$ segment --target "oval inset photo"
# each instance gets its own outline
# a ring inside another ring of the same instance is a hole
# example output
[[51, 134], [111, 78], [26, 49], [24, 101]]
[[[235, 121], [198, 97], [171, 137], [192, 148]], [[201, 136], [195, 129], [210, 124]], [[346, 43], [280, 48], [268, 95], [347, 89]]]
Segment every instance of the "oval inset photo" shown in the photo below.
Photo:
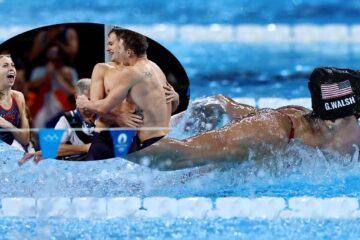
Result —
[[67, 160], [97, 160], [123, 156], [144, 149], [164, 137], [170, 130], [171, 116], [186, 109], [189, 101], [189, 80], [183, 67], [173, 54], [157, 42], [137, 32], [123, 28], [108, 25], [87, 23], [73, 23], [47, 26], [26, 32], [9, 39], [0, 45], [0, 85], [2, 96], [0, 104], [0, 136], [1, 144], [8, 144], [25, 152], [20, 164], [32, 159], [36, 162], [48, 158]]

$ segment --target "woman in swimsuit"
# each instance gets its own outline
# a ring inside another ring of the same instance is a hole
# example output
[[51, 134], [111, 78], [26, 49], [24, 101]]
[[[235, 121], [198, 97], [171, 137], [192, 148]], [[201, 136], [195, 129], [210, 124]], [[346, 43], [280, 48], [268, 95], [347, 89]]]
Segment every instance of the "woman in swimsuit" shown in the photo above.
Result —
[[[12, 90], [12, 87], [14, 84], [16, 76], [16, 69], [10, 55], [0, 55], [0, 140], [8, 144], [13, 144], [15, 139], [19, 143], [24, 147], [29, 144], [29, 125], [28, 120], [26, 115], [24, 95], [18, 91]], [[26, 129], [24, 130], [16, 131], [19, 129]]]

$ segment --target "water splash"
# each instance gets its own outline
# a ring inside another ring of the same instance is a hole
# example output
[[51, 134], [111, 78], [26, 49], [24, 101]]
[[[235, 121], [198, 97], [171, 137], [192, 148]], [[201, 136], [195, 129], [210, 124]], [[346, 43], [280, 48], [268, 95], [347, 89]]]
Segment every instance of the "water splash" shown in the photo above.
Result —
[[359, 191], [352, 183], [359, 180], [360, 168], [357, 148], [353, 155], [343, 155], [336, 153], [330, 153], [307, 147], [298, 142], [293, 142], [286, 152], [275, 153], [262, 161], [255, 161], [251, 156], [247, 159], [237, 162], [218, 165], [211, 165], [195, 168], [176, 171], [163, 172], [136, 165], [121, 159], [116, 159], [83, 163], [49, 160], [45, 160], [37, 165], [29, 163], [19, 168], [16, 163], [16, 158], [21, 157], [21, 153], [16, 150], [3, 151], [1, 155], [8, 156], [0, 171], [1, 180], [0, 185], [1, 197], [13, 197], [18, 196], [41, 197], [63, 196], [70, 197], [89, 196], [100, 197], [123, 196], [137, 196], [141, 197], [154, 196], [184, 197], [193, 196], [199, 196], [216, 197], [233, 195], [240, 196], [275, 196], [288, 197], [308, 194], [323, 197], [335, 196], [340, 192], [350, 196], [357, 196]]

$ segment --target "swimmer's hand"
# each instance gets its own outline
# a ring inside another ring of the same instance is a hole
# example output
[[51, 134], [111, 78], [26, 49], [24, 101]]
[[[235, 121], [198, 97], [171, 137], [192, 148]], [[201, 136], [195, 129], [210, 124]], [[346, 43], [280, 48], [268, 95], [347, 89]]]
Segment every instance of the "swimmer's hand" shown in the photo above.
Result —
[[135, 128], [139, 128], [143, 126], [143, 121], [142, 117], [136, 114], [130, 113], [121, 113], [116, 116], [116, 121], [119, 126], [126, 127]]
[[76, 104], [78, 108], [82, 108], [82, 109], [87, 107], [88, 106], [90, 102], [88, 98], [86, 96], [82, 95], [81, 95], [77, 97], [76, 100]]
[[35, 163], [37, 164], [40, 161], [44, 159], [42, 156], [40, 151], [36, 152], [30, 153], [25, 153], [23, 157], [18, 161], [18, 165], [20, 166], [22, 165], [33, 158]]
[[179, 96], [174, 89], [169, 83], [166, 83], [165, 87], [164, 85], [163, 87], [165, 91], [166, 101], [166, 103], [169, 103], [175, 101], [179, 101]]
[[179, 100], [179, 96], [177, 92], [174, 89], [169, 83], [166, 83], [165, 87], [164, 85], [163, 87], [165, 91], [166, 101], [167, 105], [169, 103], [171, 103], [171, 112], [174, 113], [178, 107], [180, 102]]

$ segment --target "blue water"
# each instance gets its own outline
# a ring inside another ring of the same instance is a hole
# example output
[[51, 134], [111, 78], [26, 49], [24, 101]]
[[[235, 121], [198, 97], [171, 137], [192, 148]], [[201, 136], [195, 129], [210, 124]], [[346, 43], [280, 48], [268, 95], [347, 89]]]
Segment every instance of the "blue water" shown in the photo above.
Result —
[[[160, 0], [144, 1], [139, 2], [135, 1], [123, 1], [101, 0], [90, 1], [76, 0], [67, 0], [61, 1], [55, 0], [45, 1], [31, 1], [23, 2], [19, 0], [15, 1], [3, 0], [0, 3], [0, 14], [6, 21], [0, 24], [43, 25], [51, 23], [76, 22], [93, 22], [122, 24], [135, 23], [147, 24], [162, 23], [187, 24], [190, 23], [200, 24], [223, 23], [233, 24], [246, 23], [266, 23], [270, 22], [289, 23], [324, 23], [328, 22], [343, 23], [359, 23], [360, 2], [354, 0], [350, 0], [345, 2], [340, 0], [322, 0], [318, 1], [306, 0], [292, 0], [288, 1], [274, 0], [270, 3], [265, 0], [260, 0], [256, 1], [248, 0], [202, 1], [203, 0], [183, 1], [178, 1], [174, 0], [165, 2]], [[20, 5], [23, 11], [19, 12]]]
[[[135, 220], [130, 219], [102, 220], [67, 220], [47, 219], [43, 220], [39, 219], [28, 219], [4, 218], [0, 229], [0, 233], [4, 238], [11, 239], [17, 239], [21, 237], [28, 239], [36, 238], [37, 239], [225, 239], [316, 239], [357, 239], [360, 233], [358, 226], [360, 220], [284, 220], [264, 221], [240, 219], [219, 219], [197, 220], [192, 219], [188, 220]], [[66, 232], [61, 231], [66, 228]]]
[[352, 49], [358, 45], [341, 44], [317, 44], [313, 46], [302, 44], [258, 44], [252, 45], [236, 43], [205, 43], [201, 44], [187, 43], [178, 43], [172, 44], [166, 44], [167, 48], [171, 50], [184, 66], [191, 82], [191, 97], [196, 98], [201, 96], [218, 94], [221, 93], [233, 97], [239, 96], [256, 98], [265, 97], [278, 97], [287, 98], [310, 97], [307, 87], [307, 80], [311, 72], [315, 67], [322, 66], [333, 66], [358, 69], [360, 59], [360, 55], [353, 53]]
[[[291, 148], [292, 154], [286, 157], [281, 155], [260, 163], [249, 160], [242, 163], [227, 165], [205, 174], [198, 173], [205, 168], [166, 172], [161, 172], [132, 164], [119, 159], [85, 163], [45, 160], [37, 166], [29, 163], [19, 169], [15, 161], [21, 157], [20, 152], [0, 146], [0, 197], [44, 197], [63, 196], [70, 197], [91, 196], [98, 197], [131, 196], [145, 197], [152, 196], [167, 196], [177, 198], [192, 196], [203, 196], [213, 198], [225, 196], [238, 196], [249, 197], [272, 196], [287, 198], [298, 196], [332, 197], [343, 196], [360, 198], [360, 164], [349, 156], [335, 156], [324, 159], [315, 151], [295, 143]], [[208, 25], [213, 23], [232, 24], [255, 23], [259, 24], [278, 23], [292, 24], [307, 23], [321, 24], [330, 23], [352, 24], [360, 22], [360, 2], [355, 0], [343, 1], [338, 0], [322, 1], [301, 0], [283, 1], [264, 1], [238, 0], [216, 1], [136, 1], [132, 2], [104, 0], [92, 1], [67, 0], [61, 1], [20, 1], [0, 0], [0, 28], [19, 26], [37, 27], [50, 24], [68, 22], [95, 22], [119, 25], [130, 24], [155, 24], [159, 23]], [[334, 45], [315, 44], [299, 45], [276, 45], [270, 44], [252, 45], [221, 43], [201, 43], [165, 42], [165, 46], [180, 60], [189, 76], [192, 101], [198, 97], [222, 93], [234, 97], [281, 97], [285, 98], [310, 97], [305, 83], [313, 67], [324, 65], [359, 68], [360, 53], [352, 51], [359, 47], [345, 42]], [[360, 232], [359, 220], [285, 220], [259, 221], [240, 219], [165, 220], [117, 219], [108, 220], [94, 219], [79, 220], [69, 219], [6, 218], [1, 217], [0, 239], [17, 239], [21, 237], [28, 239], [100, 239], [138, 238], [181, 239], [187, 238], [208, 239], [358, 239]]]

